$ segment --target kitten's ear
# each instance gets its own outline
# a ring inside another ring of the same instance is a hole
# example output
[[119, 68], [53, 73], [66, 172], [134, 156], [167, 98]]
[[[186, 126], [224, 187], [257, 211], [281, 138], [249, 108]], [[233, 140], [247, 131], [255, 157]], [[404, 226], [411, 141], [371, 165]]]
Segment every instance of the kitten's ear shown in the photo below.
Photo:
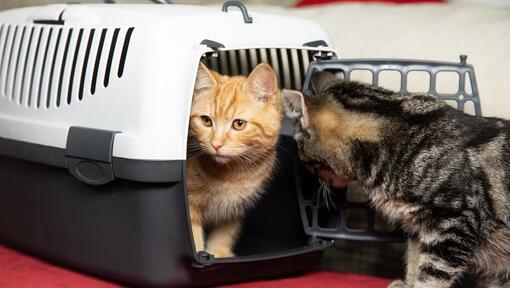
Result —
[[200, 62], [197, 74], [195, 85], [195, 91], [197, 91], [214, 87], [217, 83], [211, 71], [201, 62]]
[[277, 94], [278, 88], [277, 80], [276, 75], [270, 65], [263, 63], [256, 66], [254, 70], [250, 74], [245, 85], [246, 93], [258, 101], [267, 102]]
[[307, 127], [309, 122], [307, 109], [304, 98], [304, 96], [300, 91], [294, 90], [283, 89], [282, 92], [283, 101], [284, 105], [284, 109], [286, 116], [292, 119], [296, 119], [301, 118], [303, 128]]
[[335, 75], [329, 72], [324, 71], [320, 71], [313, 74], [310, 81], [314, 92], [318, 95], [322, 91], [325, 86], [334, 81], [339, 80]]

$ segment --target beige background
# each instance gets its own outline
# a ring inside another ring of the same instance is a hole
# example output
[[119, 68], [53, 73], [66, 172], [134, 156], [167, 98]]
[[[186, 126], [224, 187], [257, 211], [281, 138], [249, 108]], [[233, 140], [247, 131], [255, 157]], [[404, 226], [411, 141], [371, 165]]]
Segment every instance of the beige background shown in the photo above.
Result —
[[[37, 5], [53, 3], [70, 3], [74, 2], [87, 3], [102, 3], [102, 0], [69, 1], [47, 0], [0, 0], [0, 10], [24, 6]], [[272, 5], [285, 6], [289, 7], [298, 1], [296, 0], [250, 0], [241, 2], [249, 4], [266, 5]], [[225, 2], [222, 0], [174, 0], [171, 2], [178, 4], [215, 4]], [[116, 2], [121, 3], [151, 3], [151, 0], [116, 0]]]

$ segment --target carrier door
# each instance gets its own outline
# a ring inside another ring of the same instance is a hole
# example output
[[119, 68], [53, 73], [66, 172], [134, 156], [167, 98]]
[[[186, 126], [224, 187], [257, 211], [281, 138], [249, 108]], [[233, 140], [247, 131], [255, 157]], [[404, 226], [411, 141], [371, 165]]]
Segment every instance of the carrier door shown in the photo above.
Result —
[[[399, 92], [402, 96], [411, 93], [424, 93], [432, 95], [467, 113], [475, 115], [481, 115], [480, 101], [473, 66], [466, 63], [466, 56], [460, 56], [460, 63], [411, 60], [389, 59], [368, 59], [318, 60], [309, 64], [302, 91], [308, 95], [314, 95], [310, 83], [312, 74], [321, 71], [328, 71], [335, 74], [341, 79], [365, 82]], [[306, 172], [304, 168], [300, 167], [298, 196], [305, 232], [315, 239], [321, 238], [378, 241], [399, 241], [403, 239], [401, 232], [396, 228], [389, 225], [369, 207], [367, 198], [354, 182], [345, 189], [331, 189], [331, 193], [326, 193], [324, 187], [320, 186], [316, 178]]]

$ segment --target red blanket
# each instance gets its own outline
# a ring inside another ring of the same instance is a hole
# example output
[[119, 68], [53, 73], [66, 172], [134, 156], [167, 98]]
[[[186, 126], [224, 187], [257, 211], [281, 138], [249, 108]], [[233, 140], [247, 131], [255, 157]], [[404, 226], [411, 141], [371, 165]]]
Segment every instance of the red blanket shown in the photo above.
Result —
[[[69, 287], [78, 288], [118, 288], [120, 286], [77, 273], [67, 269], [55, 266], [4, 247], [0, 245], [0, 287], [5, 288], [65, 288]], [[272, 288], [276, 287], [297, 288], [310, 288], [314, 287], [323, 288], [333, 287], [338, 288], [382, 288], [387, 286], [390, 281], [385, 279], [355, 275], [330, 272], [316, 272], [296, 277], [273, 280], [261, 281], [225, 286], [229, 288]]]

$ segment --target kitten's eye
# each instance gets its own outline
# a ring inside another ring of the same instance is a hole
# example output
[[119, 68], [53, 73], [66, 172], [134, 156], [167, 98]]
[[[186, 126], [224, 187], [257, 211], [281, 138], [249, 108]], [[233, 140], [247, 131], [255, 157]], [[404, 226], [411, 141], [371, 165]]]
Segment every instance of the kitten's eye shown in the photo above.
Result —
[[207, 127], [211, 127], [212, 125], [212, 121], [210, 117], [206, 115], [201, 115], [200, 118], [201, 120], [203, 125]]
[[236, 130], [242, 130], [246, 127], [247, 123], [247, 121], [240, 119], [235, 119], [232, 124], [232, 127]]

